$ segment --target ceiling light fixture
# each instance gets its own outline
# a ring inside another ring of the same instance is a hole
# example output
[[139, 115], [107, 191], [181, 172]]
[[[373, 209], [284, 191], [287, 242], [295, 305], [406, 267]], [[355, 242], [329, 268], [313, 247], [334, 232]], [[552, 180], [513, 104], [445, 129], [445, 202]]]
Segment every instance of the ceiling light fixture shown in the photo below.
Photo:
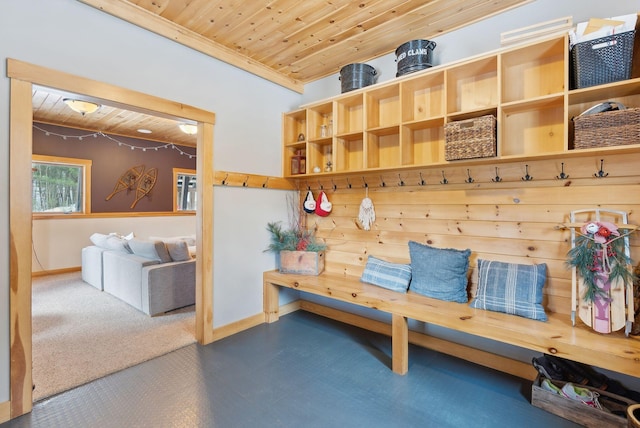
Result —
[[184, 123], [182, 123], [178, 125], [181, 131], [185, 133], [185, 134], [192, 135], [196, 134], [198, 129], [196, 125]]
[[139, 133], [146, 134], [151, 134], [152, 132], [151, 130], [142, 128], [141, 129], [137, 129], [138, 134]]
[[87, 101], [78, 100], [70, 98], [64, 98], [63, 102], [73, 110], [78, 113], [84, 115], [93, 113], [98, 110], [102, 106], [99, 104]]

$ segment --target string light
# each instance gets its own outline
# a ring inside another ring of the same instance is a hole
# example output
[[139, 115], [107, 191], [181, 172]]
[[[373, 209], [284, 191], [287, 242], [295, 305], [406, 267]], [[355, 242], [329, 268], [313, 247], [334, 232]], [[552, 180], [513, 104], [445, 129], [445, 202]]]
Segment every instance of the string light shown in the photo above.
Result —
[[141, 150], [145, 152], [152, 149], [156, 151], [159, 149], [172, 149], [177, 151], [182, 156], [187, 156], [191, 159], [195, 158], [196, 154], [189, 153], [184, 151], [174, 144], [170, 143], [160, 144], [152, 147], [146, 146], [137, 146], [126, 143], [106, 134], [99, 132], [81, 135], [66, 135], [57, 133], [43, 129], [33, 124], [33, 128], [41, 132], [46, 136], [55, 136], [64, 140], [71, 139], [76, 139], [81, 141], [85, 138], [91, 137], [96, 138], [99, 136], [119, 144], [117, 145], [121, 147], [127, 147], [131, 150]]

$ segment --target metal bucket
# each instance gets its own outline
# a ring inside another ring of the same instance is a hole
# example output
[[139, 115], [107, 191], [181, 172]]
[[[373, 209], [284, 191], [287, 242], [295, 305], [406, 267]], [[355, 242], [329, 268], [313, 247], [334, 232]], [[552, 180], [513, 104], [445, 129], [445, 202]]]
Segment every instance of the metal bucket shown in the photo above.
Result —
[[395, 51], [397, 66], [397, 77], [410, 73], [428, 68], [432, 66], [432, 52], [436, 45], [437, 44], [433, 41], [419, 39], [407, 42], [399, 46]]
[[377, 72], [375, 68], [367, 64], [357, 63], [353, 63], [341, 68], [339, 79], [341, 82], [341, 92], [344, 93], [353, 90], [368, 86], [375, 83]]

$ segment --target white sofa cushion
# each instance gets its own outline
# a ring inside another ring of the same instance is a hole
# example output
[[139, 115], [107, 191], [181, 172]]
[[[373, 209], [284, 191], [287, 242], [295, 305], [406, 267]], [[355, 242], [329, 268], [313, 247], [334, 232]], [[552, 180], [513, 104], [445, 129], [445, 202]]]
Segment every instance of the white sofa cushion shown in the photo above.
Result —
[[130, 241], [123, 237], [113, 234], [108, 235], [99, 233], [95, 233], [90, 236], [91, 242], [96, 246], [103, 249], [112, 250], [128, 253], [131, 253], [128, 244]]

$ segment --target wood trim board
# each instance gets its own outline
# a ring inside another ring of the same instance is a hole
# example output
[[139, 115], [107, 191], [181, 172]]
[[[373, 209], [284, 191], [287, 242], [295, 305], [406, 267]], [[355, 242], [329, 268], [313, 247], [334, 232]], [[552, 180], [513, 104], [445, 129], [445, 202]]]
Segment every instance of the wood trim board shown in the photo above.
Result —
[[30, 194], [31, 174], [33, 108], [32, 103], [32, 88], [34, 84], [87, 95], [108, 101], [113, 104], [135, 108], [153, 115], [184, 118], [198, 122], [197, 150], [199, 154], [197, 167], [198, 191], [199, 204], [196, 223], [197, 251], [196, 339], [202, 344], [210, 343], [213, 339], [213, 130], [215, 119], [214, 113], [123, 88], [12, 59], [7, 60], [7, 74], [11, 81], [10, 118], [10, 170], [11, 184], [9, 216], [10, 222], [10, 374], [11, 419], [30, 412], [32, 408], [31, 317], [31, 249], [32, 223]]

